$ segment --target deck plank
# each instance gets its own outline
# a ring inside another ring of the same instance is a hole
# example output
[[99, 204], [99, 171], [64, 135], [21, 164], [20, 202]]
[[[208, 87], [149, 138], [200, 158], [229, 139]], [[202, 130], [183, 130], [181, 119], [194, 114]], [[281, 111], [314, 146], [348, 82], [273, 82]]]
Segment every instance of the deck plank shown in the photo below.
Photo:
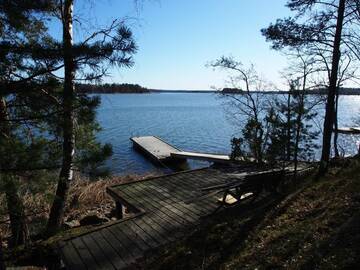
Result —
[[123, 242], [119, 241], [119, 239], [110, 232], [108, 228], [106, 228], [104, 229], [99, 231], [106, 240], [119, 255], [123, 261], [124, 261], [125, 265], [129, 265], [136, 260], [136, 259], [129, 250], [130, 249], [126, 249]]
[[67, 242], [65, 246], [63, 246], [61, 250], [62, 256], [67, 266], [68, 267], [69, 267], [72, 269], [86, 270], [86, 267], [77, 251], [71, 242]]
[[164, 230], [161, 227], [154, 223], [150, 221], [149, 221], [147, 217], [140, 217], [142, 218], [135, 219], [133, 220], [135, 224], [139, 226], [144, 232], [148, 234], [150, 238], [151, 238], [156, 242], [158, 246], [162, 245], [170, 240], [166, 238], [168, 237], [164, 234]]
[[144, 250], [148, 249], [146, 248], [142, 249], [139, 244], [137, 240], [135, 234], [135, 238], [130, 238], [132, 237], [128, 234], [123, 232], [124, 231], [118, 227], [120, 226], [115, 226], [110, 229], [111, 228], [107, 228], [108, 231], [116, 238], [121, 242], [125, 250], [126, 250], [131, 253], [134, 259], [136, 260], [142, 256]]
[[82, 238], [76, 238], [71, 241], [71, 242], [79, 254], [82, 259], [82, 260], [86, 266], [86, 268], [90, 270], [94, 269], [98, 269], [99, 267], [95, 259], [90, 252], [87, 247], [81, 239]]
[[[90, 253], [92, 254], [96, 261], [99, 266], [99, 269], [115, 269], [114, 267], [105, 255], [102, 249], [90, 235], [89, 233], [89, 235], [85, 235], [81, 237], [81, 238], [85, 244], [88, 248]], [[70, 268], [73, 269], [77, 269], [75, 268]]]
[[126, 264], [121, 256], [117, 251], [104, 237], [101, 232], [102, 230], [95, 232], [91, 234], [91, 236], [101, 248], [104, 253], [105, 256], [115, 269], [121, 269], [127, 266], [126, 265]]
[[81, 239], [95, 260], [96, 262], [99, 267], [98, 269], [103, 269], [101, 270], [110, 269], [114, 269], [114, 267], [112, 265], [105, 256], [105, 255], [102, 250], [99, 246], [90, 236], [91, 235], [85, 235], [80, 237], [82, 238]]
[[143, 228], [138, 225], [138, 224], [133, 221], [136, 219], [133, 219], [126, 223], [127, 226], [136, 234], [143, 239], [145, 243], [147, 243], [150, 247], [151, 248], [156, 248], [160, 245], [159, 244], [156, 240], [154, 240], [152, 236], [148, 234], [148, 232], [143, 230]]

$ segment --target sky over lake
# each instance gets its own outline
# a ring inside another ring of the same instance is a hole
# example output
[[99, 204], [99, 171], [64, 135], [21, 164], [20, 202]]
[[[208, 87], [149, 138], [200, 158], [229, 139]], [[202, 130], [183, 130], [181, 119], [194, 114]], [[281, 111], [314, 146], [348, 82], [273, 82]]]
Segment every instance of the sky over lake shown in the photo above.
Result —
[[[81, 27], [75, 26], [75, 34], [80, 35], [87, 31], [92, 31], [96, 26], [109, 24], [115, 18], [127, 18], [127, 23], [133, 30], [139, 50], [135, 57], [135, 66], [129, 70], [119, 69], [112, 70], [111, 77], [107, 78], [104, 82], [129, 83], [137, 83], [148, 88], [169, 89], [208, 89], [213, 86], [222, 88], [225, 84], [226, 74], [206, 67], [206, 63], [223, 55], [232, 56], [246, 64], [252, 63], [256, 65], [257, 70], [268, 79], [277, 84], [281, 82], [279, 72], [286, 67], [286, 58], [279, 53], [270, 49], [270, 45], [261, 34], [260, 30], [279, 18], [287, 17], [290, 13], [285, 6], [285, 0], [147, 0], [140, 1], [128, 0], [77, 0], [75, 8], [76, 15], [82, 18], [90, 17], [89, 21], [83, 21]], [[56, 27], [52, 27], [52, 31], [62, 33]]]

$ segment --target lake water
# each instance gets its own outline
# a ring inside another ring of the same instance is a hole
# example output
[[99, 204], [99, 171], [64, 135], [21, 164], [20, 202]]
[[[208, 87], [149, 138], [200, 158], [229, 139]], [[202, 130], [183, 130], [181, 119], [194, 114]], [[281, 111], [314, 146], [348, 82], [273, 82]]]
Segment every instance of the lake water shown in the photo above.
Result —
[[[101, 142], [113, 144], [114, 154], [108, 164], [113, 174], [127, 174], [134, 173], [141, 174], [159, 169], [132, 148], [129, 138], [135, 136], [156, 135], [173, 145], [183, 150], [228, 154], [230, 150], [230, 139], [239, 133], [239, 127], [232, 124], [226, 118], [222, 102], [214, 93], [153, 93], [149, 94], [101, 94], [102, 103], [98, 111], [98, 120], [103, 129], [98, 136]], [[360, 96], [341, 96], [340, 101], [340, 109], [339, 126], [353, 125], [355, 117], [359, 116]], [[340, 146], [344, 148], [347, 154], [352, 154], [356, 152], [357, 137], [351, 137], [347, 135], [340, 138]], [[205, 162], [191, 162], [189, 167], [194, 168], [209, 165]], [[320, 109], [319, 121], [322, 117], [324, 110]]]

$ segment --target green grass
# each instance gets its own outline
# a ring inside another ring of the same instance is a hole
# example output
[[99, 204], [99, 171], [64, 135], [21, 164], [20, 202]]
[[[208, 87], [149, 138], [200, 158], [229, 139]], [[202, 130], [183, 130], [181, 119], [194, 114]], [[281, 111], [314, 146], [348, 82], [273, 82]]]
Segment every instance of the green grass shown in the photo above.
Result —
[[332, 168], [328, 175], [316, 181], [309, 178], [296, 186], [292, 185], [286, 195], [275, 198], [268, 198], [254, 205], [244, 205], [234, 209], [230, 209], [213, 218], [205, 220], [189, 237], [148, 256], [147, 263], [147, 269], [357, 269], [360, 264], [360, 168], [359, 161], [353, 160], [346, 164], [346, 168]]

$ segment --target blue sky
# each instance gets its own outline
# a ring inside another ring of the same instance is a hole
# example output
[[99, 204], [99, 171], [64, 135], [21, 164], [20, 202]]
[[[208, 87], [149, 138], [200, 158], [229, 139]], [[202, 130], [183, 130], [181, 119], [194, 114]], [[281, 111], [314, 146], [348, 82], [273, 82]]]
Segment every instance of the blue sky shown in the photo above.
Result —
[[280, 80], [279, 72], [286, 66], [286, 59], [278, 52], [272, 50], [260, 33], [260, 29], [265, 27], [275, 20], [289, 15], [289, 11], [284, 6], [286, 0], [143, 0], [141, 4], [135, 5], [133, 0], [79, 0], [75, 7], [76, 13], [82, 17], [90, 17], [89, 22], [82, 25], [91, 29], [94, 24], [103, 25], [115, 18], [128, 17], [128, 23], [133, 30], [139, 50], [135, 57], [135, 66], [129, 70], [121, 69], [113, 69], [110, 77], [104, 80], [108, 82], [126, 83], [137, 83], [145, 87], [163, 89], [208, 89], [212, 86], [221, 87], [225, 86], [226, 74], [205, 67], [206, 63], [223, 55], [227, 56], [231, 55], [246, 64], [252, 63], [256, 65], [257, 70], [269, 80], [279, 84]]

